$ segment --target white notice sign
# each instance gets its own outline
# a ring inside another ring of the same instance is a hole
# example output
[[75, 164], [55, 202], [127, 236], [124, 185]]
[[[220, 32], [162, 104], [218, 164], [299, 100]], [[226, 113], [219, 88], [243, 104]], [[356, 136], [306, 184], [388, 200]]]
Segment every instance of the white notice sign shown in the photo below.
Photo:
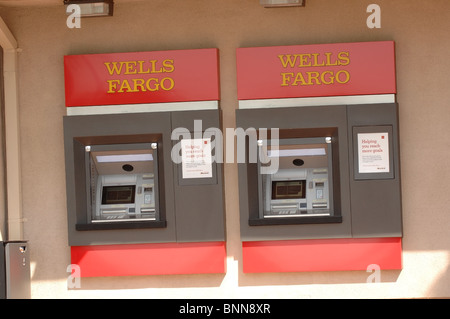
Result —
[[358, 142], [358, 156], [359, 168], [358, 166], [359, 173], [390, 173], [389, 150], [389, 135], [386, 131], [381, 133], [361, 133], [357, 134]]
[[210, 137], [205, 139], [181, 139], [182, 165], [182, 179], [193, 178], [212, 178], [212, 165], [211, 142]]

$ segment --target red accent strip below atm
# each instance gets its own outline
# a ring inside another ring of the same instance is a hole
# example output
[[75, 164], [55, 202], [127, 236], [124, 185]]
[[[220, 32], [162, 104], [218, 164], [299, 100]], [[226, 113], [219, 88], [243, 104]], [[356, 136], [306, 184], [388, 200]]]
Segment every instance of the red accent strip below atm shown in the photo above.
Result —
[[329, 239], [307, 240], [277, 241], [243, 242], [243, 273], [284, 272], [335, 271], [367, 270], [368, 266], [374, 264], [379, 266], [381, 270], [392, 269], [402, 269], [402, 261], [401, 257], [402, 253], [401, 238], [372, 238], [368, 239]]
[[173, 243], [118, 245], [84, 246], [75, 246], [71, 247], [71, 263], [79, 266], [79, 272], [73, 272], [73, 277], [96, 277], [119, 276], [133, 276], [156, 275], [179, 274], [220, 273], [225, 273], [226, 253], [225, 242], [204, 242], [202, 243]]

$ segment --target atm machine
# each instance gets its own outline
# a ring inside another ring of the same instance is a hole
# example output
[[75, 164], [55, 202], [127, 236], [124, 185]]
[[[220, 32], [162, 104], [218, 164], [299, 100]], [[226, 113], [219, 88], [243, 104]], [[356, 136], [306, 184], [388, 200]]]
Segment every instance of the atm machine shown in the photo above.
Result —
[[[402, 221], [398, 107], [396, 96], [395, 44], [391, 41], [238, 48], [236, 56], [239, 107], [236, 111], [236, 126], [246, 133], [246, 148], [249, 160], [238, 164], [240, 224], [243, 273], [317, 271], [367, 270], [367, 265], [375, 264], [382, 269], [401, 269], [402, 239]], [[345, 61], [328, 63], [303, 63], [302, 57], [346, 57]], [[304, 75], [320, 74], [333, 75], [334, 81], [303, 81]], [[254, 161], [254, 152], [258, 147], [260, 161]]]
[[263, 201], [263, 205], [260, 205], [260, 218], [280, 218], [322, 216], [328, 216], [332, 215], [333, 191], [329, 186], [332, 182], [331, 147], [331, 136], [321, 138], [307, 138], [287, 139], [282, 141], [282, 145], [273, 146], [269, 145], [263, 146], [262, 140], [260, 143], [262, 159], [260, 163], [260, 169], [264, 166], [263, 162], [270, 163], [273, 158], [278, 158], [278, 169], [268, 170], [263, 174], [259, 174], [259, 188], [261, 192], [260, 197]]
[[144, 143], [142, 144], [101, 145], [86, 146], [86, 150], [90, 180], [87, 181], [91, 206], [91, 223], [146, 221], [154, 221], [158, 219], [158, 188], [154, 186], [158, 184], [157, 154], [157, 143]]
[[[178, 50], [150, 52], [109, 53], [65, 56], [64, 61], [67, 116], [63, 117], [67, 207], [68, 244], [71, 252], [71, 263], [80, 266], [82, 277], [136, 276], [224, 272], [226, 256], [222, 163], [210, 163], [208, 176], [185, 176], [185, 162], [179, 163], [173, 159], [172, 149], [179, 143], [188, 142], [204, 131], [195, 124], [199, 120], [205, 128], [221, 128], [221, 122], [218, 57], [218, 49]], [[140, 74], [126, 79], [119, 75], [120, 81], [160, 81], [159, 92], [117, 92], [113, 95], [104, 84], [111, 81], [111, 68], [118, 64], [146, 60], [169, 65], [160, 76], [155, 74]], [[184, 132], [174, 139], [174, 132]], [[199, 75], [192, 80], [192, 71]]]

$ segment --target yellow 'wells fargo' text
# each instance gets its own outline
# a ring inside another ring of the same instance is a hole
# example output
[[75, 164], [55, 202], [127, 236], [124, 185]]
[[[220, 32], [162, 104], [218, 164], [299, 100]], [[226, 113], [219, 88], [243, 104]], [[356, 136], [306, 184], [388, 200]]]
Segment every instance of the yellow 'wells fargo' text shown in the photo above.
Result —
[[[118, 79], [107, 80], [108, 85], [108, 89], [107, 93], [119, 93], [148, 92], [153, 92], [161, 90], [168, 91], [173, 89], [175, 85], [174, 79], [168, 76], [164, 77], [156, 75], [175, 72], [174, 60], [166, 59], [161, 62], [156, 60], [143, 61], [145, 60], [133, 61], [107, 62], [104, 63], [110, 76], [118, 75], [122, 77]], [[123, 78], [123, 75], [143, 75], [140, 77], [134, 78]], [[145, 75], [153, 75], [152, 77], [144, 76]]]
[[[287, 69], [320, 67], [335, 67], [346, 66], [350, 64], [350, 57], [349, 52], [342, 51], [335, 55], [331, 52], [319, 53], [287, 54], [277, 55], [283, 68]], [[331, 68], [324, 71], [319, 71], [281, 72], [281, 86], [286, 87], [284, 86], [327, 85], [338, 83], [341, 84], [345, 84], [349, 82], [351, 77], [349, 72], [346, 70], [341, 68], [337, 69], [331, 69]]]

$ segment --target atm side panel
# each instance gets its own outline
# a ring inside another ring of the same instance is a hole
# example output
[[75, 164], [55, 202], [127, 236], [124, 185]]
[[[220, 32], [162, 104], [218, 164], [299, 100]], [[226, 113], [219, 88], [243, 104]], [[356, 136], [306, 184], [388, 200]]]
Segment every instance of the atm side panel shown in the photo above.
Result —
[[[387, 104], [361, 105], [348, 106], [349, 145], [350, 177], [352, 224], [352, 233], [354, 238], [381, 237], [402, 237], [402, 229], [401, 188], [400, 170], [397, 104]], [[356, 132], [363, 132], [367, 133], [376, 132], [389, 132], [389, 157], [391, 161], [391, 166], [388, 173], [359, 174], [358, 157], [358, 143]]]
[[[200, 242], [225, 241], [225, 225], [224, 208], [223, 185], [223, 164], [219, 158], [212, 162], [212, 178], [183, 178], [182, 169], [182, 164], [174, 164], [174, 184], [176, 216], [177, 242]], [[191, 138], [195, 138], [204, 137], [203, 134], [208, 128], [221, 129], [221, 115], [219, 110], [207, 110], [205, 111], [185, 111], [172, 113], [172, 130], [179, 128], [185, 128], [190, 131]], [[223, 145], [216, 143], [215, 148], [212, 153], [217, 154]], [[174, 140], [174, 145], [180, 142], [179, 140]], [[201, 129], [199, 125], [201, 122]]]

